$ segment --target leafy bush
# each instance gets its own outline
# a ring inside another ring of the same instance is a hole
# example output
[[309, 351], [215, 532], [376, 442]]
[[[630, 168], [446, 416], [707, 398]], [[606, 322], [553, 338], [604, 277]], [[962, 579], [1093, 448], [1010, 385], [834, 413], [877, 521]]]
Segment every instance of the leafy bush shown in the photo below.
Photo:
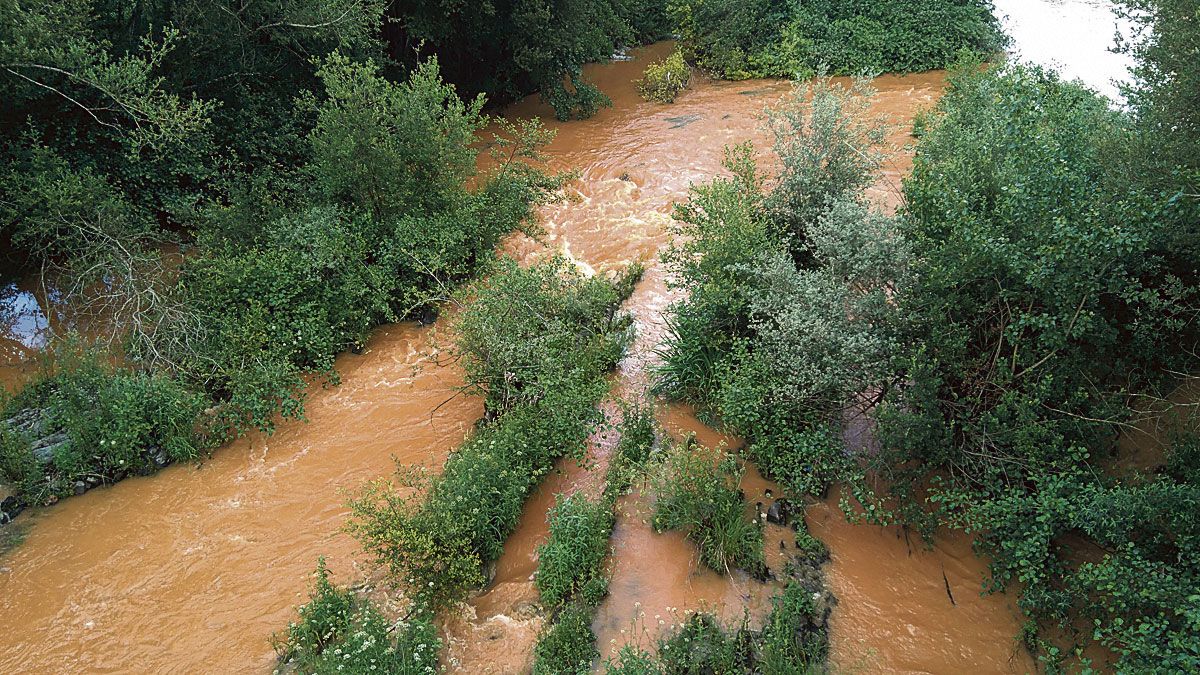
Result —
[[486, 391], [493, 417], [450, 456], [441, 475], [428, 481], [401, 474], [401, 485], [424, 489], [424, 498], [400, 492], [385, 480], [371, 484], [351, 504], [353, 515], [349, 528], [396, 582], [403, 584], [421, 605], [437, 609], [461, 599], [469, 589], [483, 583], [482, 566], [500, 555], [505, 538], [515, 528], [526, 496], [560, 456], [583, 456], [588, 438], [604, 419], [596, 406], [608, 389], [603, 375], [616, 364], [629, 337], [629, 319], [617, 315], [623, 297], [617, 290], [623, 283], [585, 277], [562, 260], [553, 260], [525, 269], [503, 262], [497, 273], [473, 290], [474, 298], [456, 323], [457, 351], [475, 391]]
[[729, 152], [726, 164], [735, 176], [693, 189], [690, 201], [676, 210], [681, 241], [665, 254], [676, 287], [690, 291], [687, 299], [675, 305], [660, 384], [668, 393], [692, 400], [718, 416], [724, 427], [748, 439], [747, 455], [797, 494], [821, 494], [832, 480], [853, 478], [861, 495], [859, 470], [842, 449], [837, 429], [848, 401], [865, 410], [891, 381], [893, 354], [902, 337], [893, 295], [905, 285], [911, 253], [895, 219], [876, 214], [859, 199], [879, 164], [880, 123], [868, 111], [871, 89], [861, 82], [848, 89], [821, 78], [812, 87], [802, 86], [770, 116], [781, 171], [769, 179], [759, 174], [746, 147]]
[[690, 440], [668, 450], [651, 478], [655, 509], [653, 524], [656, 530], [684, 530], [687, 536], [700, 547], [702, 561], [714, 570], [726, 573], [733, 568], [744, 569], [756, 575], [765, 573], [761, 524], [749, 522], [745, 514], [746, 506], [738, 484], [745, 469], [723, 451], [696, 445]]
[[819, 615], [813, 599], [813, 593], [806, 587], [794, 581], [788, 583], [783, 592], [772, 599], [772, 611], [759, 637], [762, 646], [757, 654], [759, 670], [765, 675], [795, 675], [826, 672], [825, 666], [829, 645], [828, 633], [824, 625], [825, 617]]
[[578, 599], [586, 605], [596, 605], [607, 592], [607, 581], [604, 575], [603, 562], [608, 552], [608, 542], [614, 520], [611, 505], [603, 501], [592, 502], [582, 495], [577, 494], [559, 498], [549, 514], [549, 540], [538, 548], [538, 567], [534, 578], [542, 600], [547, 607], [555, 607], [570, 599]]
[[657, 439], [657, 431], [654, 407], [648, 400], [622, 403], [622, 418], [620, 426], [620, 438], [609, 459], [609, 465], [605, 474], [604, 501], [611, 506], [615, 506], [617, 499], [631, 489], [634, 482], [643, 472], [649, 460]]
[[67, 345], [59, 349], [57, 369], [25, 388], [9, 405], [7, 413], [30, 415], [38, 434], [54, 442], [48, 446], [49, 463], [44, 466], [32, 454], [28, 435], [3, 427], [3, 475], [13, 483], [23, 500], [38, 503], [51, 495], [64, 496], [71, 494], [76, 481], [86, 479], [110, 481], [135, 473], [152, 473], [164, 463], [195, 460], [211, 442], [202, 425], [201, 414], [206, 404], [205, 397], [166, 375], [106, 365], [101, 354]]
[[442, 642], [428, 615], [419, 613], [396, 631], [373, 605], [348, 590], [339, 588], [330, 581], [325, 562], [322, 558], [318, 564], [315, 583], [308, 603], [298, 608], [299, 620], [291, 623], [283, 636], [274, 636], [273, 641], [282, 669], [292, 672], [327, 674], [338, 673], [395, 673], [399, 675], [421, 675], [438, 672], [438, 655]]
[[309, 135], [313, 161], [306, 170], [319, 197], [314, 205], [299, 211], [262, 205], [260, 191], [271, 191], [279, 178], [265, 175], [235, 203], [208, 211], [200, 239], [202, 252], [186, 262], [181, 281], [188, 307], [203, 320], [189, 340], [175, 343], [178, 361], [220, 401], [223, 431], [234, 434], [251, 427], [272, 429], [276, 416], [301, 417], [307, 375], [314, 373], [332, 378], [335, 354], [364, 343], [371, 328], [384, 321], [402, 319], [445, 297], [451, 285], [468, 278], [491, 260], [491, 251], [502, 235], [529, 224], [533, 208], [562, 183], [525, 165], [551, 137], [536, 123], [505, 126], [508, 134], [497, 146], [506, 153], [473, 193], [466, 188], [475, 173], [476, 152], [469, 147], [480, 124], [482, 99], [466, 104], [441, 79], [437, 62], [427, 62], [398, 84], [383, 79], [375, 69], [334, 54], [319, 69], [328, 97], [315, 106], [317, 124]]
[[9, 428], [7, 424], [0, 423], [0, 478], [14, 487], [16, 492], [21, 495], [31, 495], [36, 493], [43, 476], [42, 468], [31, 451], [31, 443], [25, 435]]
[[745, 623], [730, 631], [724, 630], [719, 621], [714, 615], [703, 612], [697, 612], [688, 617], [677, 632], [659, 640], [657, 658], [663, 673], [718, 673], [731, 675], [752, 672], [755, 645], [753, 636]]
[[690, 77], [690, 69], [684, 60], [682, 52], [678, 49], [661, 61], [652, 63], [647, 66], [642, 79], [637, 82], [637, 88], [639, 93], [644, 99], [657, 101], [663, 103], [673, 103], [678, 94], [689, 85]]
[[946, 68], [955, 61], [961, 50], [987, 57], [1002, 47], [1005, 41], [988, 0], [907, 0], [895, 2], [821, 0], [799, 3], [786, 0], [754, 0], [748, 3], [731, 0], [674, 0], [669, 4], [680, 31], [686, 56], [707, 71], [726, 80], [765, 77], [807, 78], [823, 67], [837, 75], [886, 72], [915, 72]]
[[[568, 383], [586, 380], [614, 365], [628, 343], [630, 320], [618, 312], [623, 298], [619, 289], [633, 290], [630, 282], [622, 277], [613, 282], [597, 277], [584, 277], [565, 259], [558, 258], [522, 271], [510, 260], [501, 262], [497, 274], [482, 282], [469, 308], [455, 324], [457, 347], [469, 387], [486, 395], [488, 410], [497, 415], [518, 406], [538, 402], [555, 389]], [[640, 268], [631, 268], [633, 274], [640, 274]]]
[[703, 673], [726, 675], [797, 675], [826, 672], [825, 661], [828, 649], [828, 638], [824, 616], [818, 616], [811, 591], [797, 582], [791, 582], [773, 599], [773, 609], [761, 631], [751, 631], [745, 620], [738, 626], [726, 629], [713, 614], [701, 612], [690, 615], [676, 633], [660, 637], [654, 656], [633, 646], [624, 646], [616, 658], [605, 662], [606, 673], [628, 675], [657, 675]]
[[735, 339], [746, 331], [750, 302], [748, 276], [753, 273], [750, 265], [761, 256], [784, 249], [784, 245], [771, 231], [769, 222], [762, 214], [762, 179], [753, 160], [753, 148], [747, 144], [727, 149], [723, 165], [733, 176], [715, 178], [711, 183], [691, 187], [688, 202], [676, 206], [673, 229], [677, 242], [668, 249], [663, 258], [672, 273], [670, 281], [673, 288], [689, 290], [686, 300], [673, 305], [668, 325], [671, 331], [664, 349], [664, 361], [658, 373], [657, 386], [669, 395], [708, 404], [710, 394], [717, 387], [716, 370]]
[[559, 612], [554, 621], [539, 637], [534, 653], [533, 674], [538, 675], [584, 675], [591, 672], [591, 662], [600, 655], [595, 643], [596, 637], [591, 627], [593, 608], [585, 603], [569, 603]]
[[[900, 311], [909, 318], [913, 347], [898, 360], [898, 377], [907, 384], [890, 390], [878, 419], [884, 451], [874, 463], [906, 505], [925, 489], [937, 519], [979, 534], [978, 546], [991, 559], [991, 590], [1020, 585], [1019, 605], [1031, 617], [1033, 629], [1055, 626], [1075, 642], [1064, 650], [1047, 640], [1029, 639], [1053, 665], [1086, 642], [1097, 641], [1118, 655], [1118, 668], [1136, 671], [1190, 669], [1200, 663], [1195, 641], [1183, 636], [1195, 627], [1193, 526], [1188, 521], [1200, 489], [1191, 477], [1134, 472], [1117, 478], [1102, 469], [1116, 452], [1115, 433], [1136, 417], [1133, 401], [1162, 401], [1161, 388], [1174, 386], [1164, 371], [1186, 371], [1197, 338], [1190, 324], [1196, 289], [1174, 273], [1178, 252], [1162, 255], [1176, 235], [1171, 201], [1127, 181], [1124, 148], [1133, 136], [1127, 119], [1094, 93], [1038, 68], [1013, 65], [984, 72], [969, 66], [956, 74], [932, 126], [920, 140], [913, 175], [906, 183], [905, 236], [912, 242], [914, 266], [909, 287], [897, 296]], [[1101, 553], [1082, 561], [1067, 543], [1067, 536], [1093, 543]], [[915, 505], [904, 516], [928, 527], [935, 521]]]

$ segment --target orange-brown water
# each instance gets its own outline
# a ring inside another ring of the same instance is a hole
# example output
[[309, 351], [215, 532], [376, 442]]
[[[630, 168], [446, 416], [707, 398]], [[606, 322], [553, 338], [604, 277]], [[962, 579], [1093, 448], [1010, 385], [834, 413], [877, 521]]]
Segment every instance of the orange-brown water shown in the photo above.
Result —
[[[582, 172], [572, 202], [545, 209], [547, 241], [592, 270], [644, 258], [651, 266], [627, 306], [637, 320], [639, 340], [621, 368], [619, 390], [639, 392], [664, 333], [663, 313], [673, 298], [656, 258], [672, 239], [668, 228], [671, 204], [684, 198], [689, 183], [708, 180], [719, 168], [723, 147], [752, 138], [761, 151], [770, 143], [760, 121], [763, 109], [791, 90], [785, 82], [700, 82], [669, 107], [640, 101], [629, 82], [642, 71], [641, 60], [665, 55], [670, 47], [661, 45], [638, 52], [638, 62], [590, 67], [588, 73], [614, 101], [614, 106], [588, 121], [557, 124], [558, 136], [549, 149], [552, 167]], [[1026, 672], [1033, 663], [1013, 645], [1019, 622], [1015, 609], [1005, 596], [979, 597], [985, 567], [964, 537], [943, 539], [930, 553], [879, 528], [847, 525], [828, 504], [811, 508], [809, 522], [833, 552], [828, 571], [833, 592], [846, 598], [835, 611], [832, 626], [834, 663], [848, 670], [932, 672]], [[690, 610], [709, 609], [734, 622], [748, 609], [752, 622], [764, 616], [777, 586], [760, 584], [742, 576], [724, 577], [701, 567], [695, 547], [677, 533], [653, 533], [646, 499], [636, 494], [620, 501], [613, 539], [610, 592], [594, 623], [602, 655], [631, 640], [650, 647], [660, 630]], [[533, 496], [498, 565], [495, 586], [472, 602], [452, 627], [451, 665], [459, 673], [525, 672], [531, 663], [532, 641], [543, 620], [534, 610], [537, 596], [531, 577], [536, 569], [536, 548], [547, 536], [546, 512], [557, 493], [594, 490], [604, 462], [605, 442], [593, 447], [591, 472], [568, 461]], [[941, 73], [877, 79], [875, 110], [896, 125], [888, 141], [894, 150], [871, 194], [886, 209], [898, 205], [900, 180], [912, 164], [907, 151], [909, 122], [916, 110], [933, 104], [945, 83]], [[670, 406], [660, 415], [668, 431], [697, 433], [701, 442], [736, 447], [740, 442], [711, 432], [684, 407]], [[742, 485], [751, 503], [773, 487], [750, 468]], [[547, 116], [548, 111], [532, 98], [508, 109], [510, 117]], [[771, 526], [766, 531], [767, 551], [777, 557], [779, 540], [790, 546], [789, 531]], [[517, 255], [535, 255], [540, 245], [520, 239], [509, 246]], [[951, 605], [945, 590], [947, 582], [955, 589], [957, 605]]]
[[[0, 561], [0, 672], [266, 672], [272, 664], [268, 635], [286, 625], [307, 587], [317, 555], [326, 554], [340, 582], [358, 578], [356, 545], [339, 531], [346, 511], [342, 491], [389, 472], [393, 454], [403, 462], [438, 466], [481, 414], [480, 402], [458, 396], [434, 412], [461, 380], [458, 371], [422, 359], [430, 346], [428, 329], [401, 324], [378, 330], [364, 355], [340, 357], [341, 386], [312, 391], [307, 423], [285, 423], [274, 437], [256, 436], [221, 449], [201, 467], [174, 466], [153, 477], [131, 479], [27, 516], [36, 522], [25, 544]], [[658, 45], [636, 52], [637, 61], [588, 67], [588, 74], [615, 102], [591, 120], [561, 124], [549, 150], [552, 167], [581, 171], [573, 202], [545, 208], [546, 242], [594, 270], [646, 258], [650, 269], [629, 302], [641, 335], [618, 375], [621, 390], [638, 391], [663, 330], [663, 313], [672, 298], [655, 258], [669, 242], [669, 205], [685, 196], [689, 182], [706, 180], [718, 171], [723, 145], [750, 139], [767, 146], [758, 114], [790, 89], [785, 82], [698, 82], [672, 106], [642, 102], [631, 86], [649, 58], [661, 58], [671, 46]], [[1011, 646], [1019, 620], [1004, 597], [978, 598], [984, 564], [971, 556], [966, 539], [943, 539], [932, 554], [913, 549], [889, 531], [845, 525], [830, 506], [818, 505], [808, 513], [814, 532], [831, 547], [830, 584], [841, 600], [832, 622], [834, 663], [869, 671], [1000, 672], [1028, 670], [1031, 664]], [[744, 578], [724, 578], [699, 568], [694, 548], [676, 534], [656, 535], [645, 524], [645, 504], [633, 497], [623, 501], [614, 537], [613, 582], [595, 625], [605, 649], [632, 636], [648, 641], [676, 610], [704, 607], [738, 618], [745, 606], [760, 615], [771, 590]], [[448, 662], [464, 672], [523, 672], [540, 622], [529, 578], [554, 493], [586, 487], [595, 475], [566, 462], [533, 498], [497, 569], [497, 585], [448, 621]], [[877, 109], [899, 124], [936, 99], [944, 80], [935, 74], [879, 78]], [[910, 159], [898, 151], [872, 194], [891, 207]], [[703, 441], [720, 441], [680, 407], [662, 413], [667, 428], [699, 432]], [[544, 250], [541, 244], [517, 237], [508, 249], [522, 259]], [[512, 107], [510, 116], [547, 115], [532, 99]], [[769, 486], [750, 470], [744, 487], [752, 500]], [[943, 570], [959, 605], [951, 606], [944, 590]], [[892, 137], [898, 147], [909, 140], [903, 124]], [[597, 438], [595, 455], [602, 459], [605, 441]]]

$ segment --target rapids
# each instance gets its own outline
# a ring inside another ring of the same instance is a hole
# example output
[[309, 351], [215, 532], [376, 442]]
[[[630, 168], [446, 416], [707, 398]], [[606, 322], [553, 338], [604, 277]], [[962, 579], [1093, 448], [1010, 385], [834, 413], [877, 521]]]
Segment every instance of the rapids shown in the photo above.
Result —
[[[462, 374], [429, 359], [435, 328], [404, 324], [378, 328], [363, 354], [339, 356], [340, 386], [312, 388], [305, 422], [284, 422], [274, 436], [255, 435], [219, 449], [202, 466], [176, 465], [148, 478], [132, 478], [21, 516], [30, 525], [27, 542], [0, 558], [0, 672], [269, 672], [274, 662], [268, 636], [285, 626], [304, 597], [318, 555], [326, 555], [339, 583], [368, 577], [355, 543], [339, 530], [346, 516], [345, 491], [391, 471], [393, 460], [437, 468], [482, 414], [481, 402], [453, 394]], [[586, 73], [615, 103], [588, 121], [548, 124], [559, 132], [548, 150], [551, 168], [579, 170], [570, 201], [543, 209], [546, 243], [598, 272], [642, 258], [649, 269], [627, 306], [637, 319], [639, 339], [614, 378], [615, 390], [641, 392], [665, 329], [662, 316], [673, 297], [656, 258], [670, 241], [669, 213], [690, 185], [718, 173], [723, 146], [749, 139], [766, 150], [761, 111], [791, 89], [785, 81], [717, 82], [700, 79], [671, 106], [643, 102], [632, 87], [647, 61], [669, 54], [672, 45], [664, 43], [633, 51], [634, 60], [588, 66]], [[832, 550], [827, 579], [839, 601], [832, 618], [832, 661], [839, 670], [874, 672], [1026, 672], [1035, 666], [1015, 640], [1021, 621], [1009, 597], [979, 595], [987, 564], [973, 555], [966, 536], [942, 536], [929, 551], [892, 530], [846, 524], [833, 500], [808, 508], [808, 525]], [[675, 534], [655, 535], [648, 526], [645, 503], [636, 494], [622, 500], [614, 537], [610, 593], [595, 625], [603, 654], [630, 639], [647, 643], [687, 609], [709, 608], [730, 619], [761, 618], [775, 589], [744, 578], [724, 578], [700, 567], [694, 547]], [[532, 583], [536, 546], [546, 537], [546, 511], [556, 493], [594, 489], [612, 439], [599, 436], [592, 445], [592, 471], [567, 461], [533, 494], [497, 568], [496, 582], [447, 623], [446, 663], [462, 673], [523, 672], [541, 620]], [[877, 78], [876, 110], [894, 123], [891, 156], [871, 196], [886, 209], [899, 204], [901, 179], [911, 165], [908, 130], [913, 114], [935, 102], [944, 84], [943, 73]], [[17, 284], [6, 289], [3, 306], [22, 310], [0, 335], [4, 384], [12, 385], [24, 370], [12, 362], [35, 352], [45, 323], [30, 289]], [[1096, 30], [1103, 22], [1093, 2], [1038, 3], [997, 2], [1026, 56], [1055, 41], [1037, 12], [1065, 13]], [[737, 448], [738, 439], [719, 437], [682, 406], [665, 406], [661, 416], [666, 428]], [[525, 260], [545, 253], [545, 245], [516, 236], [505, 245], [508, 253]], [[507, 117], [552, 116], [533, 97], [509, 107]], [[772, 486], [750, 468], [743, 486], [751, 502]], [[1118, 73], [1116, 61], [1093, 66], [1090, 82], [1099, 88]], [[768, 528], [767, 551], [788, 532]]]

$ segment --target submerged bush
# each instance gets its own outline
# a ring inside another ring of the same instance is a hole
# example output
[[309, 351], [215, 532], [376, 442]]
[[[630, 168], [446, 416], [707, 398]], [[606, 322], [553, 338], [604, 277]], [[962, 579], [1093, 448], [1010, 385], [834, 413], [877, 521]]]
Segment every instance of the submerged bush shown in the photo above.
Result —
[[749, 521], [745, 514], [746, 507], [739, 484], [745, 468], [722, 450], [706, 448], [689, 440], [668, 450], [652, 474], [651, 483], [654, 500], [653, 526], [657, 530], [681, 530], [700, 547], [702, 561], [717, 572], [727, 573], [736, 567], [756, 575], [765, 574], [761, 524]]
[[596, 637], [591, 627], [594, 608], [586, 603], [570, 603], [559, 611], [553, 622], [539, 637], [534, 652], [533, 674], [538, 675], [585, 675], [591, 672], [591, 663], [600, 655], [595, 643]]
[[577, 494], [559, 498], [549, 514], [549, 539], [537, 549], [538, 563], [535, 579], [542, 602], [548, 607], [555, 607], [572, 598], [577, 598], [586, 605], [595, 606], [607, 591], [607, 581], [604, 575], [603, 562], [608, 553], [608, 542], [614, 520], [611, 505], [604, 501], [591, 501], [582, 495]]
[[390, 624], [371, 603], [349, 590], [340, 588], [331, 582], [325, 563], [323, 558], [318, 563], [315, 582], [307, 603], [298, 608], [298, 620], [290, 623], [286, 633], [272, 638], [283, 671], [331, 675], [335, 673], [393, 673], [397, 675], [425, 675], [437, 672], [441, 641], [428, 614], [419, 613], [398, 627]]
[[806, 675], [826, 672], [825, 660], [828, 650], [828, 637], [824, 616], [819, 615], [811, 590], [793, 580], [772, 601], [772, 611], [761, 631], [752, 631], [745, 620], [739, 625], [726, 628], [714, 615], [704, 612], [692, 613], [677, 631], [659, 638], [655, 655], [628, 644], [614, 658], [605, 662], [608, 675], [671, 675], [683, 673], [714, 673], [722, 675]]
[[769, 115], [780, 169], [773, 177], [761, 175], [747, 146], [728, 151], [726, 167], [734, 175], [692, 189], [690, 199], [674, 214], [681, 239], [664, 257], [672, 272], [671, 283], [690, 294], [675, 306], [659, 384], [667, 393], [694, 401], [729, 430], [748, 439], [747, 453], [768, 475], [785, 483], [795, 494], [821, 494], [832, 480], [859, 479], [858, 470], [842, 448], [837, 429], [847, 406], [865, 410], [891, 381], [893, 353], [900, 341], [896, 307], [890, 299], [905, 283], [910, 252], [895, 219], [877, 214], [860, 200], [880, 163], [881, 123], [869, 112], [871, 89], [861, 82], [848, 89], [824, 79], [801, 87]]
[[684, 60], [682, 52], [678, 49], [661, 61], [652, 63], [647, 67], [641, 79], [637, 81], [637, 89], [642, 98], [663, 103], [673, 103], [678, 94], [689, 85], [690, 77], [690, 69]]

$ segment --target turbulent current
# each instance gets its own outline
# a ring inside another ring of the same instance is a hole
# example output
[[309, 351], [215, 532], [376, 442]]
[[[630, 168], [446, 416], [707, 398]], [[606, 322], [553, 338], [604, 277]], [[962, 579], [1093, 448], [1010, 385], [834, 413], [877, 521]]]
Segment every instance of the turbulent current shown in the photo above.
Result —
[[[304, 597], [318, 555], [326, 555], [338, 582], [372, 578], [354, 541], [340, 531], [346, 515], [345, 491], [391, 471], [395, 461], [438, 468], [483, 412], [479, 401], [454, 394], [462, 373], [428, 358], [438, 329], [403, 323], [377, 329], [363, 354], [340, 356], [341, 385], [311, 390], [306, 422], [285, 422], [273, 436], [256, 435], [219, 449], [200, 466], [176, 465], [148, 478], [133, 478], [22, 516], [28, 541], [0, 559], [0, 672], [269, 672], [274, 664], [269, 635], [286, 626]], [[642, 258], [649, 269], [627, 306], [637, 319], [638, 339], [613, 381], [624, 394], [644, 390], [671, 299], [658, 257], [671, 240], [669, 213], [690, 185], [719, 173], [723, 146], [752, 139], [761, 152], [769, 147], [761, 112], [791, 89], [786, 82], [696, 82], [673, 106], [643, 102], [632, 86], [648, 60], [664, 57], [673, 46], [661, 44], [633, 51], [634, 60], [587, 67], [587, 76], [612, 98], [614, 106], [583, 122], [548, 123], [558, 134], [548, 149], [550, 168], [580, 172], [566, 202], [543, 209], [544, 243], [515, 236], [505, 251], [525, 261], [556, 249], [596, 272]], [[1034, 665], [1015, 640], [1021, 622], [1009, 596], [979, 594], [986, 567], [963, 536], [940, 537], [931, 550], [897, 530], [845, 523], [833, 497], [807, 509], [808, 527], [832, 549], [827, 580], [839, 601], [832, 618], [832, 660], [839, 670], [867, 672], [1027, 672]], [[635, 494], [623, 499], [613, 538], [611, 594], [599, 610], [595, 627], [603, 654], [630, 640], [648, 644], [689, 609], [709, 608], [732, 620], [761, 619], [776, 588], [736, 575], [724, 578], [701, 567], [695, 547], [676, 534], [656, 534], [649, 528], [646, 504]], [[446, 622], [446, 666], [466, 674], [526, 672], [540, 622], [532, 581], [536, 548], [546, 535], [546, 512], [556, 493], [594, 489], [612, 439], [596, 437], [589, 469], [566, 462], [533, 494], [497, 568], [494, 584]], [[934, 104], [945, 83], [942, 73], [876, 79], [876, 109], [894, 125], [888, 163], [871, 195], [884, 208], [896, 208], [910, 159], [908, 130], [915, 112]], [[676, 433], [695, 432], [702, 442], [739, 445], [703, 426], [687, 408], [664, 407], [661, 422]], [[751, 503], [773, 486], [750, 469], [742, 485]], [[509, 117], [551, 116], [532, 98], [506, 110]], [[2, 343], [6, 356], [38, 348], [14, 334]], [[768, 526], [767, 551], [777, 551], [789, 532]], [[11, 382], [15, 369], [0, 373]], [[36, 317], [23, 325], [41, 327]]]

